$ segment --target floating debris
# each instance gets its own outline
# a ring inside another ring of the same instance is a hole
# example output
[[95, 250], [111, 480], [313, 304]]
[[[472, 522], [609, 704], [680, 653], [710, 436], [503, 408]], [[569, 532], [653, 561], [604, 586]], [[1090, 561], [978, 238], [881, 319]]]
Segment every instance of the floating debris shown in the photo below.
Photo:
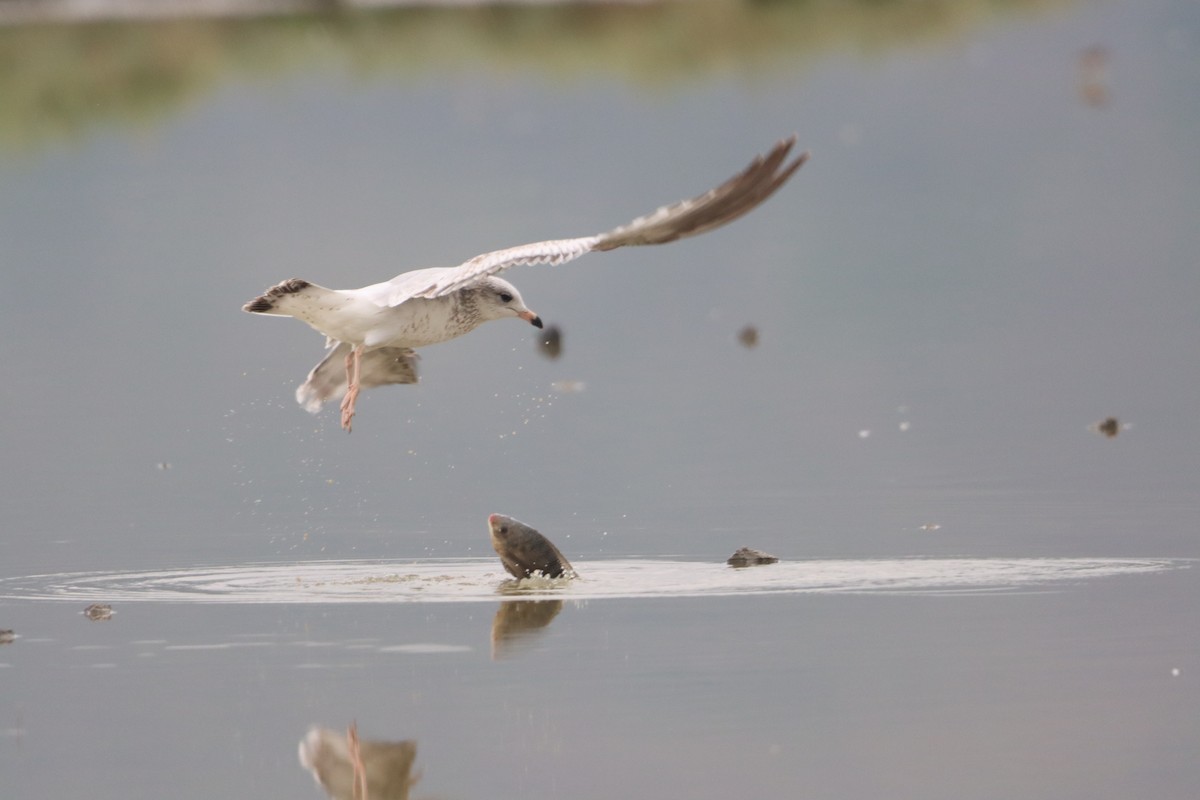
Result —
[[560, 328], [554, 325], [552, 325], [543, 330], [536, 338], [539, 351], [548, 358], [553, 360], [559, 358], [562, 352], [562, 333]]
[[1090, 426], [1091, 430], [1112, 438], [1118, 435], [1121, 430], [1128, 428], [1128, 425], [1121, 425], [1116, 417], [1109, 417]]
[[85, 608], [82, 613], [90, 620], [95, 621], [106, 621], [111, 619], [113, 612], [111, 605], [107, 604], [92, 604]]
[[927, 523], [920, 526], [919, 529], [920, 530], [929, 532], [939, 530], [942, 526], [936, 523]]
[[754, 347], [758, 344], [759, 336], [758, 329], [753, 325], [747, 325], [739, 331], [738, 336], [739, 342], [745, 347], [749, 349]]
[[533, 528], [513, 518], [499, 514], [491, 514], [488, 519], [492, 544], [507, 571], [518, 579], [539, 575], [547, 578], [576, 577], [573, 567], [552, 542]]
[[162, 471], [166, 471], [172, 469], [172, 464], [169, 462], [160, 462], [156, 465], [158, 470]]
[[15, 640], [16, 636], [14, 631], [10, 629], [0, 630], [0, 645], [12, 644]]
[[552, 383], [551, 387], [555, 392], [567, 394], [568, 393], [581, 393], [585, 388], [585, 383], [577, 380], [560, 380]]
[[862, 429], [858, 431], [858, 437], [862, 439], [869, 438], [871, 434], [871, 429]]
[[779, 558], [759, 550], [747, 547], [741, 547], [730, 556], [726, 563], [736, 568], [742, 568], [757, 565], [770, 564], [779, 562]]

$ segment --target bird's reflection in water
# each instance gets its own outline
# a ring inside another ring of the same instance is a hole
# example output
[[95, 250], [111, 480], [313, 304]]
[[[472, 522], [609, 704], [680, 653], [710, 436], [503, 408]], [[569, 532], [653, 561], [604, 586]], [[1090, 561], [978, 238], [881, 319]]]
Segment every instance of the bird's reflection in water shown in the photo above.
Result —
[[521, 600], [501, 603], [494, 617], [492, 627], [492, 658], [496, 660], [512, 656], [528, 648], [543, 632], [564, 606], [562, 600]]
[[407, 800], [410, 790], [419, 780], [419, 775], [411, 775], [416, 753], [416, 740], [397, 741], [359, 741], [355, 727], [351, 726], [346, 734], [314, 726], [301, 741], [299, 747], [299, 760], [332, 799], [339, 800]]

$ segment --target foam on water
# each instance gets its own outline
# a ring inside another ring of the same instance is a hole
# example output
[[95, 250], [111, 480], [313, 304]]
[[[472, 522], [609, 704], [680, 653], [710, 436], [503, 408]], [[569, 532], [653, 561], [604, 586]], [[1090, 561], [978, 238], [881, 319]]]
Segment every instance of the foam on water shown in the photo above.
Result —
[[736, 570], [722, 563], [663, 559], [628, 559], [575, 562], [580, 579], [512, 582], [493, 559], [429, 559], [406, 562], [358, 561], [322, 561], [191, 568], [142, 572], [81, 572], [38, 575], [0, 580], [0, 599], [124, 602], [139, 601], [247, 604], [439, 602], [488, 601], [546, 596], [580, 599], [712, 596], [805, 593], [900, 593], [991, 592], [1050, 588], [1092, 579], [1160, 572], [1190, 567], [1190, 561], [1180, 559], [1056, 558], [930, 558], [791, 561]]

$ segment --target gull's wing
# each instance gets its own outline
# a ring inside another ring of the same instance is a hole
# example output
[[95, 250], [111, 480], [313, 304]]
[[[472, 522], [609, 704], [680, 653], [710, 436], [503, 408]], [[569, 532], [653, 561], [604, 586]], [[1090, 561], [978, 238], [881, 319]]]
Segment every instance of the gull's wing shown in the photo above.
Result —
[[[344, 394], [347, 387], [345, 357], [353, 350], [351, 345], [338, 342], [328, 354], [309, 374], [306, 380], [296, 391], [297, 402], [310, 412], [316, 414], [327, 400]], [[359, 374], [360, 384], [364, 389], [389, 384], [409, 384], [418, 382], [417, 369], [418, 356], [412, 349], [397, 347], [383, 347], [367, 351], [361, 355]]]
[[793, 136], [777, 143], [767, 155], [757, 157], [747, 168], [716, 188], [697, 197], [662, 207], [627, 224], [598, 235], [533, 243], [482, 254], [456, 267], [424, 270], [404, 274], [388, 282], [368, 287], [377, 303], [394, 306], [414, 297], [429, 298], [444, 296], [487, 275], [493, 275], [515, 266], [530, 264], [561, 264], [593, 251], [605, 251], [624, 246], [659, 244], [702, 233], [725, 224], [750, 211], [774, 193], [809, 158], [806, 151], [788, 163], [784, 163], [797, 138]]
[[451, 276], [460, 268], [457, 267], [419, 269], [403, 273], [387, 281], [349, 291], [351, 294], [361, 297], [382, 307], [395, 307], [414, 297], [429, 297], [426, 293], [430, 287]]

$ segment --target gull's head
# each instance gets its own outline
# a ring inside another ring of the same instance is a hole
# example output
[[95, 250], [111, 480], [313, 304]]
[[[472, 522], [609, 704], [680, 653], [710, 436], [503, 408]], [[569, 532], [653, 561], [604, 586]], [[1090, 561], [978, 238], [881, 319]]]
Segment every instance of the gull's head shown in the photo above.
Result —
[[514, 316], [528, 322], [538, 328], [544, 327], [541, 318], [526, 306], [520, 293], [512, 284], [502, 279], [488, 276], [480, 281], [472, 287], [476, 296], [476, 303], [481, 316], [485, 320], [501, 319]]

